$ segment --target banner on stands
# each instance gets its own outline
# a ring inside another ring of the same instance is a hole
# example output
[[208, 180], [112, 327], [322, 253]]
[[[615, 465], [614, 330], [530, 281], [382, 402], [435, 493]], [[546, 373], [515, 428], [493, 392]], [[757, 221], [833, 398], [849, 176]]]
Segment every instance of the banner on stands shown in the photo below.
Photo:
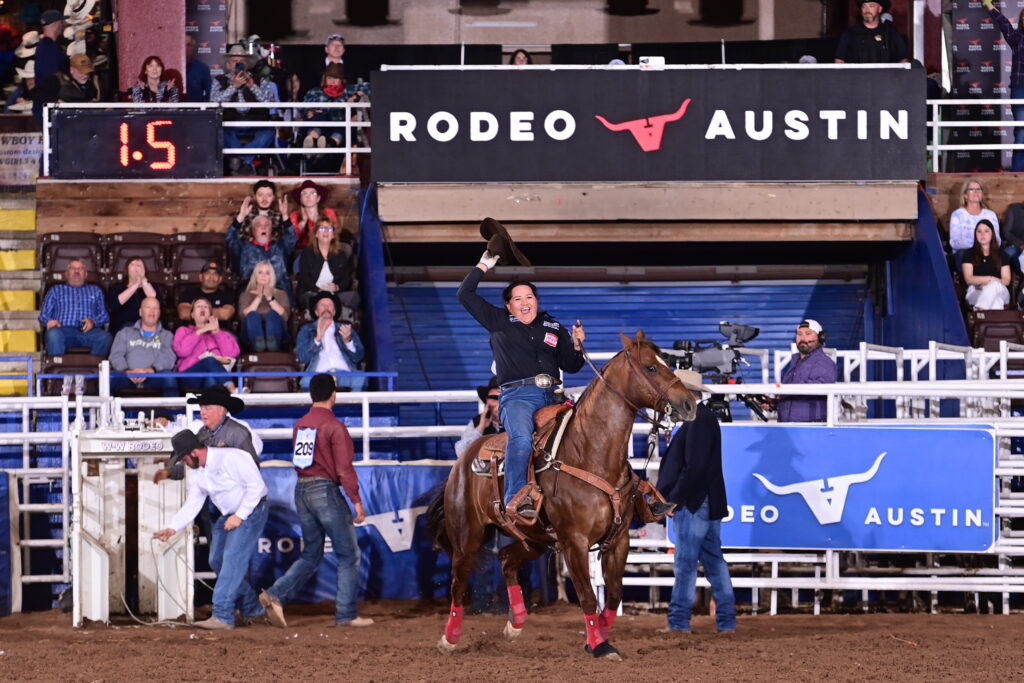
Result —
[[724, 547], [973, 552], [984, 552], [995, 543], [996, 527], [994, 516], [996, 441], [991, 431], [983, 428], [953, 429], [879, 428], [848, 427], [825, 429], [819, 426], [767, 427], [727, 426], [723, 428], [723, 462], [730, 513], [721, 526]]
[[920, 180], [925, 174], [925, 73], [921, 68], [698, 68], [655, 70], [390, 70], [374, 73], [374, 177], [383, 182], [471, 182], [852, 181]]

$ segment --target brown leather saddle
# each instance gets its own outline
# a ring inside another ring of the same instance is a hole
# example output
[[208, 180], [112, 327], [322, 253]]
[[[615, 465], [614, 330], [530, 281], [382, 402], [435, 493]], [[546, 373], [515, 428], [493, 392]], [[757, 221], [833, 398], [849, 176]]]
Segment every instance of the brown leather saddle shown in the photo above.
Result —
[[[553, 446], [560, 425], [571, 416], [572, 406], [568, 404], [553, 404], [540, 409], [534, 414], [535, 428], [533, 439], [533, 452], [531, 462], [536, 462], [541, 454], [549, 452]], [[492, 460], [497, 460], [499, 477], [504, 474], [504, 458], [508, 440], [508, 433], [502, 433], [485, 437], [471, 466], [474, 474], [488, 477], [492, 475]], [[530, 480], [536, 467], [530, 467]]]

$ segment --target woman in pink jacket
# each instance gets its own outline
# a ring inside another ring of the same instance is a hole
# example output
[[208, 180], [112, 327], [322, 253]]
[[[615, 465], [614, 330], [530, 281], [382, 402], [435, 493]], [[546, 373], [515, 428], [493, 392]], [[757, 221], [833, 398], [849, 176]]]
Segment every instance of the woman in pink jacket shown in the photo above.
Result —
[[[178, 358], [178, 369], [179, 373], [199, 374], [222, 373], [233, 365], [240, 352], [239, 344], [236, 339], [230, 332], [220, 329], [218, 319], [212, 315], [212, 305], [207, 299], [199, 298], [192, 303], [191, 315], [194, 325], [178, 327], [174, 337], [173, 348]], [[234, 384], [221, 377], [206, 376], [192, 381], [182, 377], [178, 382], [184, 392], [197, 392], [203, 388], [222, 383], [232, 391], [236, 390]]]

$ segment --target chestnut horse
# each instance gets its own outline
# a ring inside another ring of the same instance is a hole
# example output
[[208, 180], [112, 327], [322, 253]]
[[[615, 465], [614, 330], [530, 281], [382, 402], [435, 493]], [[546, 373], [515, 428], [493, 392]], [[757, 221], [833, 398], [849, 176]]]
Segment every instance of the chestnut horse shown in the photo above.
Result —
[[[537, 473], [537, 482], [545, 495], [540, 517], [535, 525], [518, 528], [525, 538], [504, 547], [499, 553], [510, 601], [510, 615], [503, 634], [509, 641], [521, 635], [527, 612], [516, 573], [521, 565], [540, 556], [549, 547], [557, 543], [562, 550], [585, 616], [588, 652], [599, 658], [622, 659], [608, 639], [622, 596], [622, 582], [628, 550], [628, 526], [632, 518], [637, 479], [625, 459], [636, 412], [643, 407], [667, 413], [676, 419], [693, 420], [696, 410], [694, 399], [660, 357], [658, 348], [640, 330], [632, 340], [622, 335], [624, 349], [611, 359], [584, 392], [566, 429], [552, 467]], [[460, 639], [467, 579], [491, 526], [498, 526], [492, 507], [493, 490], [490, 478], [472, 473], [471, 466], [485, 438], [473, 443], [454, 465], [443, 493], [433, 501], [426, 515], [437, 544], [452, 556], [451, 611], [438, 647], [444, 654], [454, 651]], [[596, 598], [589, 576], [588, 551], [596, 545], [602, 545], [602, 565], [607, 597], [605, 609], [598, 615]], [[603, 479], [615, 493], [616, 499], [585, 479]]]

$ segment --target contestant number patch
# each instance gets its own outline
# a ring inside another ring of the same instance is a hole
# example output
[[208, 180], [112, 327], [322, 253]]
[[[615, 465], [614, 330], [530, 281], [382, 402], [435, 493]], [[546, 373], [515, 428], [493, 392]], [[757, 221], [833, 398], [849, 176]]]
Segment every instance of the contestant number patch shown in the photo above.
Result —
[[546, 333], [544, 339], [544, 343], [552, 347], [556, 347], [558, 339], [557, 335], [553, 333]]
[[297, 430], [294, 444], [293, 459], [294, 466], [303, 469], [312, 466], [316, 439], [317, 428], [301, 428]]

